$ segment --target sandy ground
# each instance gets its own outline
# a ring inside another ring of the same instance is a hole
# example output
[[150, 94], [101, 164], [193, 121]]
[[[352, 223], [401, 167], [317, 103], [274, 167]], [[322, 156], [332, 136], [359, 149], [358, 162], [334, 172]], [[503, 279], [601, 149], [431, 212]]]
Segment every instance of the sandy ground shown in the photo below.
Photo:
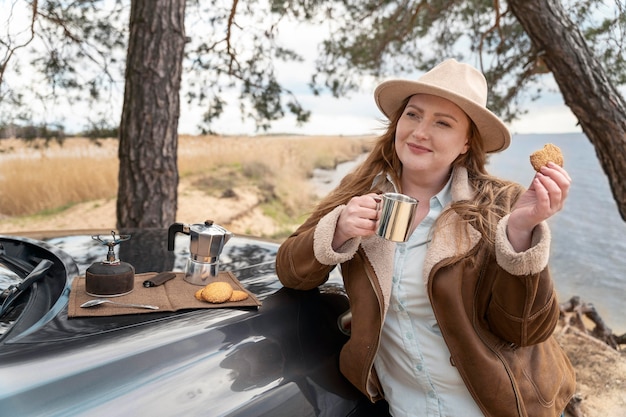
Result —
[[[205, 220], [210, 219], [236, 234], [244, 234], [256, 236], [272, 236], [280, 229], [271, 218], [264, 216], [259, 206], [260, 198], [256, 190], [252, 188], [235, 188], [233, 198], [216, 198], [190, 186], [190, 179], [180, 181], [179, 190], [178, 208], [176, 221], [186, 223], [201, 223]], [[61, 213], [42, 218], [37, 216], [17, 219], [11, 218], [0, 219], [0, 233], [14, 233], [32, 231], [115, 229], [116, 215], [116, 204], [114, 199], [87, 202], [75, 205]]]

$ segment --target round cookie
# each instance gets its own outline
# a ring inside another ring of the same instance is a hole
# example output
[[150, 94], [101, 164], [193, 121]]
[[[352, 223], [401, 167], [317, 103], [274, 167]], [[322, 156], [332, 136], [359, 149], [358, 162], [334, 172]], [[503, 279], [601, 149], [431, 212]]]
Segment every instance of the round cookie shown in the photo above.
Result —
[[533, 152], [530, 156], [530, 161], [534, 169], [538, 172], [540, 171], [541, 167], [545, 166], [549, 162], [553, 162], [559, 166], [563, 167], [564, 162], [562, 153], [560, 149], [555, 145], [549, 143], [544, 145], [543, 149]]
[[240, 290], [233, 290], [233, 292], [229, 300], [231, 302], [235, 302], [242, 301], [248, 298], [248, 294], [244, 291]]
[[202, 292], [204, 288], [201, 288], [197, 290], [194, 295], [197, 300], [201, 301], [205, 301], [202, 295]]
[[202, 296], [205, 301], [212, 303], [223, 303], [229, 300], [233, 292], [233, 290], [230, 284], [226, 282], [214, 282], [205, 286], [202, 292]]

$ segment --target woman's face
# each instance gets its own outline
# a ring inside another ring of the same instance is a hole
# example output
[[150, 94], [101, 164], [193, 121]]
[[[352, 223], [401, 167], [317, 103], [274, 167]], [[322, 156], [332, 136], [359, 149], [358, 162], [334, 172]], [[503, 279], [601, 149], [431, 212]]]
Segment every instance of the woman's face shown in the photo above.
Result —
[[395, 135], [395, 150], [403, 166], [403, 175], [414, 173], [441, 175], [447, 175], [453, 162], [459, 155], [467, 152], [469, 148], [469, 118], [457, 105], [446, 99], [431, 95], [423, 94], [418, 94], [411, 97], [398, 122]]

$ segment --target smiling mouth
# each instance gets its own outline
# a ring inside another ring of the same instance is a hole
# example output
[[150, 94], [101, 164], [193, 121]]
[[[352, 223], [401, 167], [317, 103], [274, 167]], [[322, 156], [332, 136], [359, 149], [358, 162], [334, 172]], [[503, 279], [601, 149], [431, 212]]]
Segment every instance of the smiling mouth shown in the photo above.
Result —
[[407, 145], [411, 150], [425, 152], [431, 152], [431, 150], [423, 146], [409, 143]]

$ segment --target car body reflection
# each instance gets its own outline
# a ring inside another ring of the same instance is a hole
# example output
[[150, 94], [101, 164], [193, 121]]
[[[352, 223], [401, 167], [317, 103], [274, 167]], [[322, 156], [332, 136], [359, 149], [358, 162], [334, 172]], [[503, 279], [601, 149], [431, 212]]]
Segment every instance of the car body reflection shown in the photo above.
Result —
[[[116, 415], [201, 416], [387, 416], [385, 404], [372, 405], [342, 377], [338, 369], [338, 353], [347, 337], [338, 327], [337, 320], [350, 308], [337, 272], [326, 285], [311, 291], [294, 291], [282, 287], [275, 274], [274, 261], [278, 245], [261, 239], [235, 236], [225, 246], [220, 259], [220, 268], [229, 271], [263, 303], [260, 308], [224, 308], [101, 317], [67, 318], [67, 302], [72, 280], [83, 274], [92, 263], [101, 261], [106, 254], [100, 243], [92, 239], [90, 234], [77, 232], [59, 235], [22, 237], [0, 236], [0, 242], [8, 254], [33, 263], [39, 258], [50, 257], [55, 261], [54, 270], [23, 297], [20, 316], [29, 318], [0, 337], [0, 409], [3, 415], [28, 416]], [[187, 235], [177, 235], [173, 252], [167, 251], [167, 230], [121, 230], [132, 238], [118, 246], [118, 258], [134, 266], [137, 272], [182, 271], [189, 255]]]

